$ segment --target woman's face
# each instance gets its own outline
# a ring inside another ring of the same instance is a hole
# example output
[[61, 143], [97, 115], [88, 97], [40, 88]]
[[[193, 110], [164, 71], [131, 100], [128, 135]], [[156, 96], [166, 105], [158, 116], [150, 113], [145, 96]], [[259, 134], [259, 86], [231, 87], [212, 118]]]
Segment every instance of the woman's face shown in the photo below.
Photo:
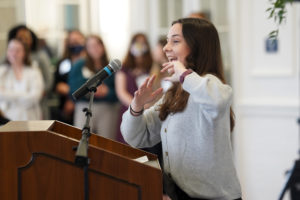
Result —
[[27, 48], [31, 49], [32, 43], [32, 37], [30, 31], [26, 29], [20, 29], [17, 33], [16, 38], [22, 41], [27, 47]]
[[80, 54], [84, 52], [85, 38], [83, 35], [76, 31], [74, 31], [70, 33], [67, 40], [67, 47], [71, 55], [71, 59], [76, 58], [81, 55], [83, 54]]
[[92, 59], [97, 60], [102, 57], [104, 53], [104, 49], [102, 45], [98, 40], [98, 39], [92, 37], [88, 39], [86, 43], [86, 48], [87, 52], [91, 57]]
[[131, 46], [131, 49], [130, 50], [132, 55], [136, 57], [140, 57], [142, 56], [149, 50], [144, 37], [142, 36], [138, 36]]
[[25, 50], [23, 44], [19, 41], [15, 40], [11, 40], [8, 45], [7, 52], [7, 58], [10, 64], [13, 65], [19, 65], [24, 64]]
[[175, 23], [170, 29], [167, 36], [167, 43], [164, 47], [163, 50], [165, 53], [169, 61], [169, 62], [174, 61], [179, 61], [186, 65], [186, 58], [190, 53], [190, 49], [185, 40], [182, 33], [182, 24], [178, 23]]
[[84, 36], [77, 32], [78, 31], [74, 31], [70, 33], [68, 41], [68, 44], [71, 46], [81, 45], [84, 46], [85, 40]]

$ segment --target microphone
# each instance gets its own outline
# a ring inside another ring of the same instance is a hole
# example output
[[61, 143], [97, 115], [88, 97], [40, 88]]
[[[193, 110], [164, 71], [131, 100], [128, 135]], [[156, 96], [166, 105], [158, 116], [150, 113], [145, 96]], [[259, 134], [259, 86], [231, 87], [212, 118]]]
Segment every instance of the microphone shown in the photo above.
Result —
[[90, 91], [91, 87], [96, 87], [101, 84], [103, 80], [104, 80], [110, 76], [115, 72], [121, 69], [121, 64], [120, 60], [116, 59], [114, 59], [110, 61], [110, 63], [101, 70], [98, 72], [88, 80], [78, 89], [73, 93], [72, 92], [72, 97], [76, 100], [84, 96]]

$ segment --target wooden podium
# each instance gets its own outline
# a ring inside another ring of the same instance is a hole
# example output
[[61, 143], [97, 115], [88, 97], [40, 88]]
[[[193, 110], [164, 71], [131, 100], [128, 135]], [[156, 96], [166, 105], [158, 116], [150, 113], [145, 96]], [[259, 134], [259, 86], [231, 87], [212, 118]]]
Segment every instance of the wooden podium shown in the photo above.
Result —
[[[84, 172], [82, 168], [74, 164], [75, 152], [72, 147], [76, 147], [81, 137], [81, 130], [63, 123], [56, 121], [12, 121], [4, 126], [0, 127], [0, 199], [5, 200], [14, 200], [18, 199], [27, 200], [68, 200], [84, 200]], [[89, 186], [89, 196], [91, 200], [157, 200], [162, 199], [162, 173], [156, 156], [154, 155], [102, 137], [92, 134], [89, 140], [88, 156], [90, 160], [88, 172]], [[141, 162], [136, 158], [148, 158], [149, 161]]]

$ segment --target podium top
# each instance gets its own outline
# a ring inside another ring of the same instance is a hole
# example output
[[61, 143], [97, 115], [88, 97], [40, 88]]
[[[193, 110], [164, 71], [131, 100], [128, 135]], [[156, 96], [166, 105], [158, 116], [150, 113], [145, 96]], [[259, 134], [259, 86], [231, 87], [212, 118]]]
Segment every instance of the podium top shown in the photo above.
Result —
[[50, 129], [53, 125], [56, 122], [53, 120], [44, 120], [40, 121], [36, 120], [38, 121], [11, 121], [6, 124], [5, 125], [0, 127], [0, 132], [16, 132], [31, 131], [46, 131]]
[[[49, 137], [50, 132], [50, 135], [62, 138], [67, 138], [73, 141], [79, 142], [82, 135], [82, 131], [76, 127], [54, 120], [37, 120], [35, 121], [11, 121], [4, 125], [0, 127], [0, 135], [8, 133], [22, 133], [33, 132], [41, 136], [45, 137]], [[89, 139], [89, 146], [91, 145], [96, 148], [99, 148], [105, 151], [122, 157], [127, 159], [131, 159], [138, 162], [160, 169], [157, 158], [156, 156], [147, 152], [137, 149], [133, 148], [129, 146], [103, 137], [92, 133]], [[140, 158], [146, 156], [148, 157], [148, 161], [140, 161]], [[40, 134], [48, 132], [48, 134]]]

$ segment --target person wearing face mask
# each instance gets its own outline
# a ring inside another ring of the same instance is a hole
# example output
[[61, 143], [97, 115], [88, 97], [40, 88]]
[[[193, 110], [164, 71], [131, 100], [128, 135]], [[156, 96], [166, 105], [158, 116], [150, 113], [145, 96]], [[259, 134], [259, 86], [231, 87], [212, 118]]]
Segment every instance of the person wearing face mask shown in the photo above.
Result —
[[[119, 105], [115, 90], [114, 75], [113, 73], [112, 75], [103, 81], [101, 85], [98, 86], [94, 97], [94, 101], [92, 107], [92, 113], [93, 115], [91, 119], [91, 132], [101, 135], [101, 136], [115, 140], [117, 117]], [[86, 81], [109, 64], [108, 57], [103, 41], [99, 36], [95, 35], [91, 35], [87, 37], [85, 46], [86, 48], [86, 59], [81, 59], [75, 63], [71, 70], [68, 78], [68, 82], [70, 87], [70, 95], [83, 85]], [[81, 128], [83, 128], [85, 121], [86, 117], [83, 109], [88, 107], [89, 103], [89, 98], [83, 97], [75, 102], [74, 121], [74, 126]]]
[[153, 61], [149, 44], [146, 35], [142, 33], [137, 33], [132, 37], [125, 59], [124, 58], [122, 69], [116, 73], [115, 82], [116, 87], [116, 91], [118, 98], [121, 103], [121, 107], [119, 113], [117, 139], [119, 142], [126, 143], [123, 138], [120, 131], [119, 126], [121, 122], [121, 117], [123, 113], [127, 110], [133, 98], [134, 94], [138, 87], [145, 79], [149, 74]]
[[174, 84], [155, 105], [147, 109], [146, 105], [154, 101], [163, 91], [162, 87], [153, 91], [154, 76], [147, 78], [135, 93], [128, 109], [123, 115], [121, 128], [125, 141], [131, 145], [138, 148], [151, 146], [161, 141], [163, 149], [164, 188], [167, 195], [173, 200], [241, 200], [242, 192], [234, 164], [231, 140], [231, 133], [234, 127], [234, 115], [231, 107], [232, 103], [232, 88], [225, 82], [222, 60], [220, 42], [217, 30], [212, 23], [204, 19], [196, 18], [183, 18], [173, 22], [167, 36], [167, 43], [163, 49], [169, 61], [164, 63], [161, 71], [170, 74], [164, 79]]
[[57, 64], [57, 68], [55, 72], [55, 80], [53, 90], [57, 94], [59, 103], [58, 107], [52, 109], [52, 114], [51, 118], [57, 120], [73, 125], [73, 120], [74, 104], [72, 100], [70, 99], [69, 94], [70, 88], [68, 84], [68, 76], [71, 69], [74, 64], [81, 58], [85, 58], [85, 47], [84, 49], [85, 41], [85, 37], [79, 30], [73, 30], [69, 32], [65, 41], [65, 44], [63, 56]]

